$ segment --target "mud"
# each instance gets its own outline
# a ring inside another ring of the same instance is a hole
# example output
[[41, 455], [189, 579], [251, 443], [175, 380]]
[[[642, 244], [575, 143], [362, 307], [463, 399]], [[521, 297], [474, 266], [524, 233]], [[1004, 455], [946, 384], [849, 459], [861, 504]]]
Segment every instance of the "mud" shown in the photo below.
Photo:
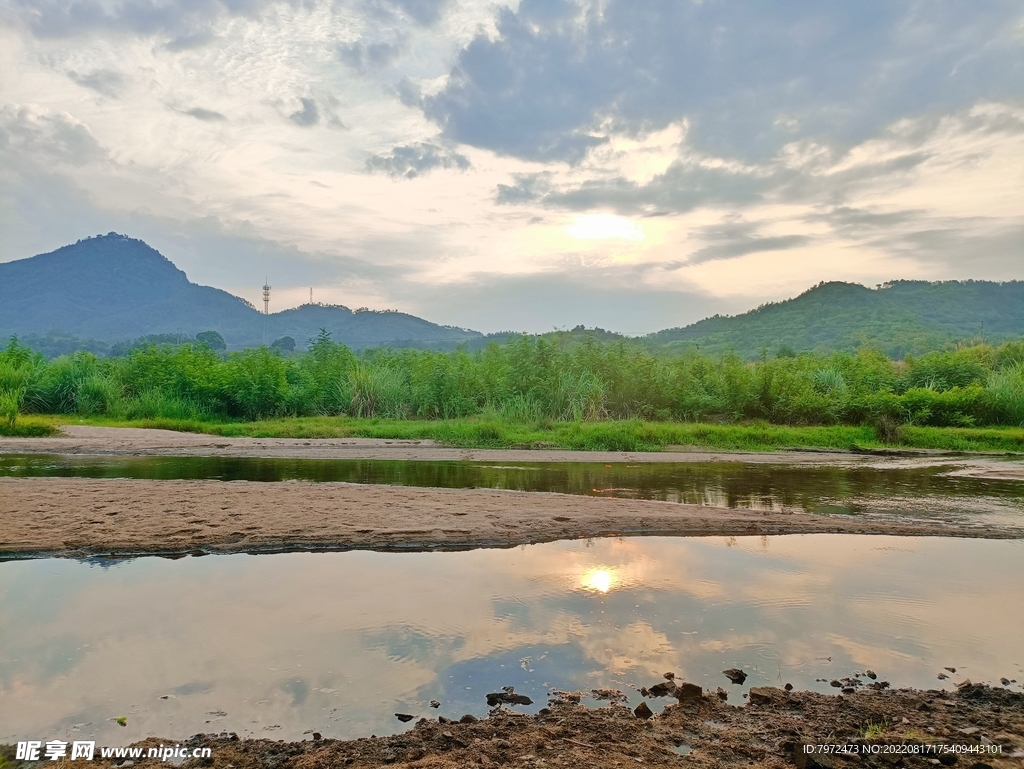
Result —
[[[401, 767], [421, 769], [450, 769], [481, 766], [618, 768], [638, 766], [716, 768], [744, 766], [836, 769], [840, 767], [1024, 767], [1024, 694], [978, 684], [966, 684], [952, 692], [866, 688], [849, 695], [829, 695], [772, 688], [751, 689], [751, 702], [737, 706], [713, 691], [672, 705], [647, 721], [622, 704], [590, 709], [579, 704], [575, 695], [560, 694], [537, 716], [524, 716], [500, 706], [483, 719], [421, 718], [411, 729], [398, 735], [345, 741], [322, 738], [311, 729], [309, 740], [289, 743], [264, 740], [240, 740], [233, 735], [196, 735], [183, 744], [212, 748], [212, 759], [186, 759], [181, 769], [311, 769]], [[172, 739], [150, 739], [139, 746], [175, 745]], [[151, 768], [162, 764], [157, 759], [141, 759], [134, 765]], [[97, 766], [114, 766], [122, 763], [99, 760]]]

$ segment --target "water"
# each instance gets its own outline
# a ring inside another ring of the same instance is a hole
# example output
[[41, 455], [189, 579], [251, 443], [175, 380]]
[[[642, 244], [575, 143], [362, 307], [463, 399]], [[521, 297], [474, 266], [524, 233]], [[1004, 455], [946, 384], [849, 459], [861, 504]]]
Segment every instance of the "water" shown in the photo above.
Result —
[[[1024, 679], [1023, 541], [836, 535], [801, 535], [764, 538], [630, 538], [549, 543], [506, 550], [405, 554], [362, 552], [216, 556], [112, 562], [53, 559], [0, 563], [0, 743], [21, 739], [92, 738], [115, 746], [153, 734], [168, 739], [221, 730], [277, 739], [298, 739], [309, 729], [339, 738], [405, 730], [393, 713], [457, 716], [486, 713], [485, 694], [508, 684], [536, 700], [529, 713], [543, 706], [548, 689], [622, 688], [638, 705], [637, 687], [657, 682], [666, 670], [708, 688], [726, 687], [733, 703], [751, 686], [784, 684], [836, 693], [821, 681], [871, 668], [895, 686], [936, 687], [962, 680]], [[720, 671], [735, 666], [750, 673], [745, 686], [732, 686]], [[949, 682], [935, 679], [946, 665], [959, 669]], [[111, 720], [126, 715], [126, 728]]]
[[723, 507], [886, 516], [914, 516], [945, 520], [965, 526], [988, 525], [1024, 529], [1024, 481], [956, 475], [957, 464], [881, 466], [746, 463], [738, 461], [667, 463], [499, 463], [456, 461], [362, 460], [229, 457], [144, 457], [0, 454], [0, 477], [64, 477], [213, 480], [270, 482], [293, 481], [365, 483], [426, 487], [506, 489], [668, 501]]

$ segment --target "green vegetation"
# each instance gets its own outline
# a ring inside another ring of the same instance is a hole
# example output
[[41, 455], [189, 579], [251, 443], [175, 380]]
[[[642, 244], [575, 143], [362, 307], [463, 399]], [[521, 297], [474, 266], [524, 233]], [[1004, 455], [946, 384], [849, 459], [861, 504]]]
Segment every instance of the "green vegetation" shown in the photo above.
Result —
[[669, 329], [644, 337], [644, 343], [675, 354], [691, 348], [714, 355], [732, 351], [747, 359], [756, 357], [763, 348], [780, 355], [804, 351], [824, 352], [873, 348], [897, 359], [953, 345], [964, 339], [1007, 341], [1024, 335], [1024, 282], [952, 281], [939, 282], [895, 281], [872, 289], [856, 284], [836, 282], [819, 284], [794, 299], [772, 303], [733, 317], [715, 316], [682, 328]]
[[843, 448], [891, 444], [962, 450], [1022, 450], [1024, 436], [1024, 342], [972, 346], [893, 361], [876, 352], [766, 356], [751, 364], [734, 355], [710, 356], [690, 352], [673, 357], [657, 355], [624, 342], [583, 341], [563, 344], [545, 338], [521, 337], [474, 352], [376, 349], [357, 355], [322, 331], [305, 353], [286, 356], [265, 347], [224, 355], [204, 343], [137, 347], [118, 358], [101, 359], [85, 351], [49, 361], [13, 339], [0, 356], [0, 415], [4, 433], [39, 434], [51, 429], [52, 420], [22, 418], [22, 414], [78, 416], [111, 424], [142, 424], [232, 435], [326, 436], [335, 435], [432, 439], [463, 446], [558, 446], [567, 448], [637, 450], [676, 445], [697, 445], [728, 449], [767, 449], [794, 445]]

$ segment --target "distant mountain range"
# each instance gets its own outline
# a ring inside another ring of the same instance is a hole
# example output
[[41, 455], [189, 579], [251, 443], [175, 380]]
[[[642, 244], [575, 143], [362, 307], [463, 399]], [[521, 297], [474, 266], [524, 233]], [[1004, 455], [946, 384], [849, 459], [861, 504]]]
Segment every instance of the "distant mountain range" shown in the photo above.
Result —
[[306, 305], [265, 316], [245, 300], [218, 289], [194, 284], [172, 262], [142, 241], [112, 233], [86, 239], [46, 254], [0, 264], [0, 335], [65, 337], [89, 347], [87, 340], [124, 341], [152, 334], [180, 334], [187, 340], [206, 330], [219, 331], [231, 349], [260, 345], [264, 338], [264, 322], [268, 342], [289, 335], [301, 348], [324, 327], [335, 340], [356, 348], [381, 345], [450, 347], [483, 336], [478, 332], [435, 324], [403, 312], [354, 311], [344, 306]]
[[1001, 342], [1024, 337], [1024, 282], [956, 281], [931, 282], [898, 280], [870, 289], [858, 284], [838, 282], [823, 283], [790, 300], [768, 304], [738, 316], [715, 316], [685, 327], [669, 329], [649, 335], [645, 340], [653, 346], [670, 350], [698, 347], [705, 352], [717, 353], [732, 350], [746, 359], [758, 356], [761, 352], [854, 350], [860, 347], [877, 348], [895, 359], [939, 348], [961, 341]]
[[[472, 350], [513, 337], [512, 333], [484, 335], [472, 330], [438, 325], [402, 312], [354, 311], [342, 306], [306, 305], [265, 316], [244, 300], [221, 290], [191, 283], [182, 271], [142, 241], [113, 233], [80, 241], [50, 253], [0, 265], [0, 336], [16, 334], [50, 356], [84, 348], [107, 354], [114, 345], [148, 335], [180, 334], [184, 341], [207, 329], [219, 332], [232, 350], [261, 344], [265, 334], [268, 342], [287, 336], [301, 349], [325, 327], [334, 339], [356, 349], [375, 346], [453, 348], [462, 344]], [[713, 354], [733, 351], [745, 358], [810, 351], [852, 350], [871, 346], [897, 359], [965, 340], [1004, 341], [1024, 337], [1024, 282], [952, 281], [895, 281], [872, 289], [854, 283], [822, 283], [793, 299], [769, 304], [737, 316], [718, 316], [633, 339], [609, 331], [579, 328], [553, 335], [577, 339], [620, 340], [670, 353], [694, 349]]]

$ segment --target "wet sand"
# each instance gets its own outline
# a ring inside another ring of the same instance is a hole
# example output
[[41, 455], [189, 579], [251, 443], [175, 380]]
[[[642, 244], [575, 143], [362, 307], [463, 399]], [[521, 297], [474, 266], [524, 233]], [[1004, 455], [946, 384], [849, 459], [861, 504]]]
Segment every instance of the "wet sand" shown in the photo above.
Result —
[[[0, 556], [19, 557], [209, 553], [333, 549], [414, 549], [504, 547], [562, 539], [622, 535], [772, 535], [790, 533], [846, 533], [1016, 538], [1021, 530], [981, 525], [966, 527], [936, 520], [731, 509], [652, 501], [582, 497], [550, 493], [471, 489], [420, 488], [334, 483], [48, 478], [1, 478], [2, 524], [0, 528]], [[768, 454], [685, 452], [640, 453], [472, 450], [448, 449], [428, 442], [357, 439], [326, 440], [226, 438], [168, 431], [70, 426], [65, 437], [38, 439], [0, 439], [0, 452], [159, 456], [228, 456], [499, 461], [682, 462], [732, 461], [834, 464], [874, 467], [949, 464], [952, 471], [979, 478], [1024, 479], [1024, 463], [989, 457], [883, 457], [821, 452], [779, 452]]]
[[541, 462], [697, 462], [724, 461], [766, 464], [825, 464], [856, 467], [904, 467], [952, 464], [975, 477], [994, 477], [1024, 480], [1024, 461], [1005, 459], [997, 455], [965, 455], [926, 450], [884, 451], [872, 453], [814, 449], [765, 452], [715, 451], [679, 447], [675, 450], [656, 452], [577, 451], [558, 449], [465, 449], [444, 447], [430, 440], [351, 438], [322, 439], [256, 438], [233, 438], [153, 429], [100, 427], [69, 425], [62, 427], [63, 436], [44, 438], [0, 438], [0, 453], [34, 453], [139, 456], [204, 456], [329, 459], [380, 459], [434, 461]]
[[1020, 537], [1020, 532], [991, 527], [963, 528], [939, 521], [875, 519], [863, 516], [825, 515], [715, 508], [666, 502], [572, 496], [552, 493], [300, 482], [273, 483], [172, 480], [165, 481], [67, 478], [0, 478], [0, 497], [3, 501], [3, 525], [0, 529], [0, 553], [8, 557], [161, 554], [368, 548], [375, 549], [408, 549], [502, 547], [561, 539], [622, 535], [769, 535], [789, 533], [842, 533], [962, 536], [1001, 538]]

